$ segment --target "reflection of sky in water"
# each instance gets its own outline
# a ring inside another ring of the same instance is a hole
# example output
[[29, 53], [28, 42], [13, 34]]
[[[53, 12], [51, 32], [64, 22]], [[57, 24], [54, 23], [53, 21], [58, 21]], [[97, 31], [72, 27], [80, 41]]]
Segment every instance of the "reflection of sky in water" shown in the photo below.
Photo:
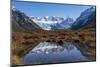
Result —
[[58, 45], [55, 43], [42, 42], [39, 44], [28, 53], [24, 58], [24, 63], [27, 64], [35, 64], [50, 63], [55, 63], [64, 62], [68, 62], [83, 61], [89, 61], [89, 59], [88, 59], [84, 56], [82, 54], [72, 43], [67, 43], [65, 42], [63, 46]]

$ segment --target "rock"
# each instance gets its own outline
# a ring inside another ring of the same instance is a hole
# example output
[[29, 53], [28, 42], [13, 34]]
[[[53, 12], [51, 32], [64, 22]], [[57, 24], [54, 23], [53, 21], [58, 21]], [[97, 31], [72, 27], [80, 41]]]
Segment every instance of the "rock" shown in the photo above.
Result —
[[48, 42], [52, 42], [49, 40], [45, 41]]
[[63, 41], [61, 40], [60, 40], [56, 42], [60, 45], [63, 45]]
[[77, 40], [74, 40], [75, 43], [79, 43], [81, 41]]
[[53, 42], [55, 42], [54, 38], [52, 41]]

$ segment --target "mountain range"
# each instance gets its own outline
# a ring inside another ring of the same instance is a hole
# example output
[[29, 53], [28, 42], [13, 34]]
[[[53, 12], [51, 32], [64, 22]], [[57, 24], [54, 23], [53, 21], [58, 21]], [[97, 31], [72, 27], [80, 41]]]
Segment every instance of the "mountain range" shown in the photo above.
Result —
[[44, 17], [31, 17], [32, 20], [43, 29], [45, 30], [49, 30], [60, 29], [65, 29], [69, 28], [74, 21], [73, 19], [69, 17], [68, 18], [56, 17], [50, 16], [46, 16]]
[[39, 17], [33, 17], [35, 16], [30, 17], [28, 16], [24, 13], [14, 8], [12, 10], [12, 17], [11, 15], [12, 19], [12, 26], [13, 28], [11, 29], [17, 30], [18, 29], [22, 29], [27, 30], [25, 29], [32, 30], [42, 29], [45, 30], [50, 30], [63, 29], [65, 30], [70, 29], [74, 30], [73, 29], [75, 30], [80, 29], [91, 28], [92, 26], [92, 28], [96, 26], [96, 8], [94, 7], [90, 7], [92, 8], [89, 8], [82, 12], [78, 18], [74, 21], [73, 19], [69, 17], [65, 18], [53, 16], [49, 16]]

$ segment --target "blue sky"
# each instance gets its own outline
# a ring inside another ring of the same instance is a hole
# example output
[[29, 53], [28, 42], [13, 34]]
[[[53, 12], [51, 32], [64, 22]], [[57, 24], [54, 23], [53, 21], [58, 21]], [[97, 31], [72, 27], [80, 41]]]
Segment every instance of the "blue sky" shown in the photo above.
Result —
[[78, 16], [79, 18], [79, 14], [80, 15], [82, 11], [86, 10], [86, 9], [91, 7], [92, 6], [87, 6], [73, 5], [69, 5], [65, 4], [67, 5], [62, 4], [64, 5], [60, 4], [53, 4], [43, 3], [29, 2], [17, 2], [19, 1], [15, 2], [16, 1], [12, 2], [12, 6], [13, 6], [17, 9], [25, 13], [26, 15], [31, 16], [38, 16], [36, 17], [40, 16], [38, 17], [47, 16], [57, 16], [64, 17], [64, 18], [69, 16], [70, 17], [74, 19], [75, 20]]

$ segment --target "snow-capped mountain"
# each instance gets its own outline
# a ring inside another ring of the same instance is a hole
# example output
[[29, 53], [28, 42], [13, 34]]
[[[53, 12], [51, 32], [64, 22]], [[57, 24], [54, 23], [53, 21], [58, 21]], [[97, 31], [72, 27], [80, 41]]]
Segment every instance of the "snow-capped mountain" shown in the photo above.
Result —
[[68, 29], [72, 24], [74, 22], [72, 18], [68, 17], [69, 18], [56, 17], [50, 16], [46, 16], [44, 17], [31, 17], [32, 20], [43, 29], [45, 30], [49, 30], [60, 29]]
[[46, 16], [44, 17], [31, 17], [31, 19], [43, 29], [46, 30], [51, 30], [52, 28], [52, 26], [56, 26], [56, 24], [61, 22], [65, 19], [60, 17], [54, 17], [52, 16], [48, 17], [50, 16]]
[[42, 17], [31, 17], [32, 20], [37, 22], [48, 23], [48, 24], [61, 22], [62, 20], [63, 22], [64, 18], [58, 17], [49, 16], [46, 16]]
[[37, 17], [30, 17], [25, 14], [25, 13], [18, 10], [14, 7], [12, 7], [12, 23], [13, 25], [11, 26], [15, 27], [12, 29], [28, 29], [32, 30], [37, 29], [49, 30], [62, 29], [66, 29], [70, 27], [73, 22], [73, 19], [68, 17], [69, 18], [64, 18], [55, 16], [51, 16]]
[[63, 29], [67, 29], [71, 27], [71, 26], [74, 22], [75, 21], [71, 18], [69, 17], [67, 18], [59, 24], [60, 28]]
[[94, 7], [90, 7], [92, 8], [89, 8], [82, 12], [81, 14], [72, 25], [72, 29], [78, 29], [91, 24], [93, 25], [97, 24], [95, 23], [96, 21], [96, 8]]

